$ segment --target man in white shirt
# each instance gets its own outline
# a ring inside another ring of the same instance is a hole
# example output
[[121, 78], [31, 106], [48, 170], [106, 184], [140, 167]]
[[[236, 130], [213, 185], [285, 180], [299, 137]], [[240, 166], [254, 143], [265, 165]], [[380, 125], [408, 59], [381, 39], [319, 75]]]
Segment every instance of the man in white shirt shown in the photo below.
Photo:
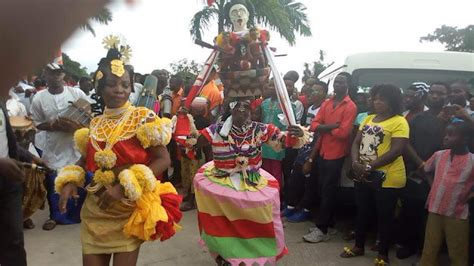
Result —
[[[47, 166], [53, 170], [57, 170], [67, 165], [76, 163], [80, 158], [80, 153], [74, 148], [73, 133], [82, 126], [74, 121], [60, 117], [60, 114], [67, 110], [71, 102], [74, 102], [81, 98], [89, 101], [88, 96], [80, 89], [64, 86], [64, 71], [61, 65], [52, 63], [47, 65], [43, 73], [48, 85], [48, 89], [41, 91], [35, 95], [31, 107], [31, 115], [41, 137], [35, 141], [43, 143], [36, 143], [42, 151], [42, 158]], [[80, 222], [79, 217], [80, 206], [69, 208], [67, 214], [61, 214], [58, 207], [59, 196], [54, 191], [54, 181], [56, 176], [48, 175], [45, 182], [48, 194], [48, 201], [50, 208], [50, 219], [43, 225], [43, 229], [48, 230], [54, 229], [56, 223], [67, 224], [76, 223]]]
[[474, 112], [471, 109], [469, 105], [470, 94], [471, 88], [471, 84], [469, 83], [465, 80], [455, 80], [455, 81], [451, 83], [451, 91], [449, 97], [450, 103], [453, 104], [457, 104], [464, 108], [465, 108], [468, 113], [468, 114], [472, 116]]
[[321, 104], [326, 100], [327, 95], [328, 91], [328, 87], [326, 83], [320, 81], [316, 81], [314, 85], [309, 89], [308, 90], [308, 100], [310, 104], [311, 104], [306, 113], [304, 121], [304, 126], [310, 126], [312, 121], [316, 116], [320, 109]]
[[140, 97], [141, 94], [143, 90], [144, 86], [142, 84], [138, 83], [134, 83], [134, 88], [132, 92], [129, 97], [129, 102], [133, 105], [135, 105]]
[[13, 89], [10, 89], [9, 96], [9, 98], [6, 103], [6, 108], [8, 112], [8, 116], [27, 116], [28, 114], [25, 105], [22, 104], [19, 99], [17, 95], [15, 94]]

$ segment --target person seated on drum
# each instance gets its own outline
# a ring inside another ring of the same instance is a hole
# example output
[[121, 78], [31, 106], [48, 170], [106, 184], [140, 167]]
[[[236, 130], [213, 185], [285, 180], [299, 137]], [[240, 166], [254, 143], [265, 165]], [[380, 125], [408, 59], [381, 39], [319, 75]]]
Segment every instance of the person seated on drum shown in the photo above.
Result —
[[[244, 261], [246, 265], [252, 265], [257, 262], [262, 265], [267, 262], [273, 264], [280, 257], [286, 253], [282, 225], [280, 216], [279, 187], [277, 180], [267, 172], [261, 169], [263, 143], [269, 144], [276, 149], [284, 149], [287, 137], [294, 138], [297, 143], [294, 147], [301, 147], [310, 137], [298, 126], [289, 126], [287, 132], [281, 132], [275, 125], [256, 122], [251, 120], [250, 100], [242, 99], [235, 99], [228, 104], [228, 111], [223, 120], [200, 131], [196, 147], [212, 146], [214, 160], [200, 168], [194, 180], [195, 194], [199, 212], [198, 216], [201, 232], [201, 237], [219, 264], [226, 261], [234, 265]], [[217, 224], [222, 225], [221, 229], [229, 225], [236, 230], [215, 230]], [[266, 245], [261, 245], [260, 239], [265, 238]], [[244, 225], [240, 231], [238, 224]], [[227, 248], [232, 241], [233, 247]]]
[[[42, 151], [42, 158], [48, 167], [54, 170], [57, 170], [69, 164], [77, 162], [80, 158], [80, 154], [74, 147], [73, 135], [74, 131], [82, 127], [79, 123], [58, 115], [69, 108], [71, 102], [75, 102], [79, 99], [90, 100], [81, 89], [70, 87], [64, 85], [64, 80], [65, 73], [62, 66], [54, 63], [49, 63], [44, 70], [43, 75], [48, 85], [48, 89], [38, 92], [33, 99], [31, 106], [31, 116], [38, 130], [37, 137], [35, 143], [38, 148]], [[50, 210], [50, 217], [43, 226], [43, 230], [51, 230], [55, 228], [56, 223], [65, 224], [80, 223], [79, 214], [82, 200], [78, 201], [76, 206], [69, 208], [68, 214], [60, 214], [58, 206], [59, 195], [54, 193], [54, 186], [55, 174], [48, 174], [45, 182], [48, 194], [48, 203]]]

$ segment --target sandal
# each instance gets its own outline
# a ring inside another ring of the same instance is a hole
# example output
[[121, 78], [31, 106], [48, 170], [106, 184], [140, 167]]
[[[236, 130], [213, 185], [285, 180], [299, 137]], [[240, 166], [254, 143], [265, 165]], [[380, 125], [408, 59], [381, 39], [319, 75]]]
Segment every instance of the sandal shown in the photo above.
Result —
[[180, 206], [180, 211], [184, 212], [196, 209], [196, 205], [195, 205], [194, 201], [185, 201], [187, 202], [182, 202], [182, 204]]
[[33, 221], [30, 218], [26, 219], [23, 223], [23, 228], [26, 229], [34, 229], [35, 227], [35, 223], [34, 225]]
[[42, 225], [43, 230], [47, 231], [51, 231], [52, 230], [56, 227], [57, 223], [53, 220], [52, 219], [48, 219], [43, 225], [43, 227]]
[[376, 266], [388, 266], [389, 264], [389, 262], [388, 257], [380, 256], [380, 255], [375, 259], [374, 264]]
[[344, 250], [340, 255], [341, 258], [351, 258], [361, 256], [365, 255], [364, 254], [364, 250], [362, 249], [354, 250], [358, 248], [352, 248], [352, 249], [348, 247], [344, 247]]

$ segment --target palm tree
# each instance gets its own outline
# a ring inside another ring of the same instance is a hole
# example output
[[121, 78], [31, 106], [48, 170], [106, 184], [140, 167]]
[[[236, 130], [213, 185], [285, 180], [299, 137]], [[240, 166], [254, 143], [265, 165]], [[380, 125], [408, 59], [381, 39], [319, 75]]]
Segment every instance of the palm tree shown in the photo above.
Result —
[[[108, 9], [104, 7], [96, 16], [91, 17], [91, 21], [92, 20], [104, 25], [108, 25], [108, 23], [112, 21], [112, 14], [109, 9]], [[94, 37], [96, 36], [95, 31], [89, 21], [85, 24], [81, 26], [82, 28], [83, 29], [88, 31], [94, 35]]]
[[[311, 36], [311, 32], [305, 6], [301, 3], [293, 0], [246, 0], [248, 8], [253, 10], [254, 18], [249, 20], [249, 24], [252, 25], [255, 23], [259, 24], [277, 32], [291, 45], [295, 45], [295, 33], [305, 36]], [[195, 14], [191, 21], [190, 33], [193, 38], [200, 40], [202, 39], [203, 31], [207, 29], [212, 21], [217, 18], [218, 22], [218, 33], [230, 28], [231, 24], [226, 13], [225, 6], [228, 0], [217, 0], [209, 6], [206, 6]]]

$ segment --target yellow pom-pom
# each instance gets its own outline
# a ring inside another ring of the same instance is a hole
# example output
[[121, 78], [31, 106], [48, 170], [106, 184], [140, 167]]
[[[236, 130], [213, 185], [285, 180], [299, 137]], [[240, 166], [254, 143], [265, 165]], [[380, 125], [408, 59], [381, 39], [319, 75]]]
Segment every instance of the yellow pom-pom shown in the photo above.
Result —
[[219, 34], [216, 38], [216, 42], [217, 46], [221, 47], [223, 44], [223, 39], [224, 33]]
[[295, 149], [299, 149], [303, 147], [305, 145], [310, 143], [311, 138], [313, 134], [314, 133], [309, 132], [309, 131], [307, 128], [300, 126], [303, 132], [303, 136], [298, 138], [297, 142], [295, 144], [292, 148]]
[[107, 170], [104, 171], [99, 169], [94, 172], [94, 182], [99, 184], [106, 185], [112, 184], [115, 180], [115, 175], [113, 171]]
[[94, 160], [99, 168], [106, 169], [111, 169], [115, 166], [117, 158], [116, 154], [111, 150], [104, 150], [102, 151], [97, 151], [94, 156]]
[[133, 172], [143, 191], [144, 192], [149, 192], [154, 190], [156, 186], [157, 181], [152, 171], [148, 166], [141, 164], [136, 164], [129, 168], [132, 172]]
[[89, 139], [89, 128], [82, 128], [75, 131], [74, 136], [75, 148], [80, 152], [82, 156], [86, 156], [87, 151], [87, 147]]
[[125, 196], [129, 199], [133, 201], [137, 201], [142, 195], [142, 190], [139, 183], [138, 182], [133, 172], [127, 169], [120, 172], [119, 177], [120, 184], [124, 187]]
[[83, 187], [85, 182], [85, 172], [80, 166], [74, 165], [68, 165], [60, 170], [55, 180], [55, 191], [60, 194], [63, 188], [66, 184], [71, 183], [79, 187]]
[[166, 146], [170, 142], [172, 134], [172, 124], [170, 119], [164, 118], [160, 118], [156, 117], [153, 122], [148, 122], [144, 124], [139, 126], [137, 130], [136, 135], [138, 139], [141, 143], [144, 148], [154, 147], [161, 145]]

